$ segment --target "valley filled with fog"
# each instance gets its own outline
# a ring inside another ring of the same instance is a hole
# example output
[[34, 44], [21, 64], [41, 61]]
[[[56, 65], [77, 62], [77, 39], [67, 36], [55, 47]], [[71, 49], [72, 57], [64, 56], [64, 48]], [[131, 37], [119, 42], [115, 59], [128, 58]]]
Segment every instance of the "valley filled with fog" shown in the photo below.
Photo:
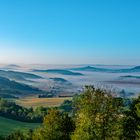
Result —
[[[50, 93], [55, 95], [53, 96], [61, 96], [59, 95], [68, 96], [72, 96], [75, 94], [79, 94], [83, 89], [85, 85], [93, 85], [96, 87], [114, 91], [114, 93], [118, 96], [126, 96], [130, 97], [137, 96], [138, 93], [140, 93], [140, 68], [137, 66], [119, 66], [113, 65], [115, 66], [109, 65], [111, 66], [103, 65], [45, 65], [41, 64], [27, 65], [18, 65], [12, 64], [10, 65], [0, 65], [0, 77], [5, 77], [9, 79], [10, 80], [15, 81], [18, 83], [23, 83], [34, 88], [36, 88], [42, 92], [38, 91], [37, 91], [37, 95], [39, 94], [43, 94]], [[34, 92], [36, 92], [31, 90], [30, 96], [34, 95]], [[20, 72], [22, 72], [19, 77], [16, 72]], [[121, 94], [123, 90], [125, 90], [125, 94], [121, 95]], [[34, 75], [24, 75], [25, 73], [32, 74]], [[10, 73], [9, 75], [7, 74], [12, 71], [16, 73]], [[1, 72], [5, 72], [6, 70], [6, 74]], [[21, 75], [23, 75], [22, 78], [21, 79]]]

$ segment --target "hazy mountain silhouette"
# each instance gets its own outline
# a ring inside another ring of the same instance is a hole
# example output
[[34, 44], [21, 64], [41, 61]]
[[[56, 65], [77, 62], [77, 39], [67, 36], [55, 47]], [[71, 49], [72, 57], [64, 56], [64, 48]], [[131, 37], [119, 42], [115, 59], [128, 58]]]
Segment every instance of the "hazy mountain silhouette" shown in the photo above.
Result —
[[63, 78], [49, 78], [52, 80], [57, 83], [67, 85], [72, 85], [72, 83], [67, 80]]
[[83, 71], [87, 71], [100, 72], [105, 72], [118, 73], [127, 73], [136, 72], [140, 72], [140, 66], [137, 66], [133, 68], [121, 69], [114, 69], [104, 68], [100, 68], [89, 66], [85, 66], [87, 67], [76, 68], [70, 69], [72, 70]]
[[123, 76], [119, 76], [122, 78], [129, 78], [136, 79], [140, 79], [140, 76], [127, 75]]
[[7, 95], [14, 95], [18, 96], [32, 94], [41, 93], [42, 91], [37, 88], [24, 84], [11, 80], [7, 79], [9, 78], [0, 77], [0, 94], [4, 94], [5, 93]]
[[43, 70], [39, 70], [35, 69], [35, 70], [32, 71], [35, 72], [41, 72], [52, 73], [65, 75], [69, 75], [80, 76], [84, 74], [77, 72], [73, 72], [69, 70], [59, 69], [53, 69]]
[[34, 74], [22, 72], [14, 71], [10, 71], [0, 70], [0, 76], [10, 79], [19, 80], [27, 81], [25, 80], [29, 79], [42, 79], [42, 77]]

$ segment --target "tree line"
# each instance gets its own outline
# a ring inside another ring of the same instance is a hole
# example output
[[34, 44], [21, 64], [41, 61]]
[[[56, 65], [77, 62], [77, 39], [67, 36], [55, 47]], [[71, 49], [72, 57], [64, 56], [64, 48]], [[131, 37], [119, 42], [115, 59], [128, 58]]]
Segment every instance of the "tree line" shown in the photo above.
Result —
[[1, 98], [0, 99], [0, 116], [15, 120], [24, 122], [37, 123], [42, 123], [43, 121], [44, 116], [47, 114], [48, 108], [42, 107], [38, 107], [35, 109], [31, 108], [33, 107], [29, 108], [26, 108], [18, 105], [14, 102], [5, 100]]

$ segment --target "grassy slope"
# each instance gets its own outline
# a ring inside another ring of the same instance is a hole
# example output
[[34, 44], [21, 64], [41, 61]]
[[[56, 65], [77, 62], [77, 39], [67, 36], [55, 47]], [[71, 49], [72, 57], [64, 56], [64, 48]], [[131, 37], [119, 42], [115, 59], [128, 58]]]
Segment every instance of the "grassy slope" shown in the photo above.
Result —
[[26, 131], [28, 129], [32, 129], [36, 128], [41, 124], [33, 123], [26, 123], [22, 122], [9, 119], [1, 117], [0, 118], [0, 135], [3, 135], [4, 136], [9, 134], [15, 131], [16, 130], [25, 130]]

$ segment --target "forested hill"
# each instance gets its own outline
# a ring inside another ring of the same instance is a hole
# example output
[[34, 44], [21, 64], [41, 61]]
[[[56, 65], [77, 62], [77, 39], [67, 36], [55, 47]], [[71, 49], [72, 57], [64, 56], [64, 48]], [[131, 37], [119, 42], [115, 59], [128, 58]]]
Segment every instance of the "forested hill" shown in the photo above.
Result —
[[41, 93], [42, 91], [37, 88], [29, 86], [25, 84], [24, 84], [11, 80], [8, 79], [3, 77], [0, 77], [0, 96], [3, 95], [4, 97], [4, 93], [6, 95], [14, 95], [18, 96], [34, 93], [34, 94], [37, 93]]
[[10, 79], [19, 80], [27, 81], [25, 80], [29, 79], [42, 79], [42, 77], [34, 74], [22, 72], [16, 71], [12, 71], [0, 70], [0, 76], [3, 77]]

